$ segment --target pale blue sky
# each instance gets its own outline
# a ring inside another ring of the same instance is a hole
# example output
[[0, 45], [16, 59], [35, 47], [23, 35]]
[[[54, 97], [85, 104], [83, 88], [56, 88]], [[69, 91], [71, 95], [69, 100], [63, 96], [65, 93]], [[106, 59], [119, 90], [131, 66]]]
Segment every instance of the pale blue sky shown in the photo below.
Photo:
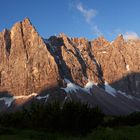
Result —
[[47, 38], [52, 35], [57, 35], [62, 32], [72, 37], [85, 37], [89, 39], [93, 39], [100, 35], [104, 35], [108, 40], [112, 40], [119, 34], [126, 34], [132, 36], [136, 36], [140, 35], [140, 0], [0, 0], [0, 30], [1, 32], [5, 27], [10, 29], [15, 22], [23, 20], [25, 17], [29, 17], [31, 21], [36, 28], [39, 33], [42, 37]]

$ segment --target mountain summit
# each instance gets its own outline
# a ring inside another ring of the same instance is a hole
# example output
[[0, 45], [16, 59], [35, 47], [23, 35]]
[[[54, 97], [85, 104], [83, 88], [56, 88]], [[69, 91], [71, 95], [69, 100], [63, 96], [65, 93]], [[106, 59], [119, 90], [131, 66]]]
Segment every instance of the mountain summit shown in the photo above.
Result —
[[125, 40], [121, 34], [112, 42], [107, 41], [104, 37], [100, 37], [94, 40], [90, 41], [84, 38], [70, 38], [64, 34], [60, 34], [59, 36], [52, 36], [48, 39], [43, 39], [37, 32], [27, 17], [22, 22], [18, 22], [13, 26], [11, 30], [4, 29], [0, 34], [0, 104], [4, 104], [0, 109], [2, 111], [8, 108], [18, 106], [30, 100], [37, 100], [45, 102], [49, 102], [53, 100], [60, 100], [62, 103], [68, 100], [79, 100], [91, 104], [91, 106], [99, 105], [105, 113], [112, 114], [126, 114], [140, 109], [140, 40]]

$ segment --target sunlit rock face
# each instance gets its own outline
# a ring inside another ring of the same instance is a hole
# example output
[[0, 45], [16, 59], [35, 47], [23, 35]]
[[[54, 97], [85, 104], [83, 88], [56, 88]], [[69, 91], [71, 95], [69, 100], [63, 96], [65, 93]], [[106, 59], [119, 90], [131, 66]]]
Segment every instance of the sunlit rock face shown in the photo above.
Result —
[[53, 36], [48, 39], [42, 39], [37, 32], [33, 26], [28, 18], [27, 18], [21, 22], [17, 22], [12, 28], [11, 30], [4, 29], [0, 34], [0, 91], [7, 91], [14, 95], [26, 95], [30, 94], [34, 92], [38, 92], [43, 89], [46, 88], [63, 86], [64, 84], [63, 78], [67, 78], [72, 82], [82, 87], [84, 87], [88, 80], [92, 81], [102, 87], [104, 86], [105, 81], [106, 81], [118, 90], [121, 90], [130, 94], [140, 94], [140, 77], [138, 73], [140, 72], [140, 40], [138, 39], [125, 40], [121, 34], [111, 43], [102, 36], [94, 40], [90, 41], [84, 38], [70, 38], [62, 33], [57, 37]]
[[102, 69], [103, 75], [103, 79], [113, 86], [115, 88], [126, 92], [129, 94], [134, 94], [132, 95], [140, 94], [140, 46], [140, 40], [124, 40], [122, 35], [120, 35], [111, 43], [102, 38], [99, 38], [92, 41], [92, 51], [95, 56], [97, 60], [100, 64]]
[[138, 110], [140, 109], [140, 99], [139, 101], [140, 93], [140, 39], [124, 39], [122, 35], [120, 35], [112, 42], [107, 41], [103, 36], [100, 37], [91, 41], [84, 38], [71, 38], [62, 33], [58, 36], [52, 36], [48, 39], [43, 39], [37, 32], [27, 17], [23, 22], [18, 22], [13, 26], [11, 30], [4, 29], [0, 34], [0, 104], [5, 104], [5, 106], [1, 105], [2, 109], [9, 108], [17, 104], [26, 103], [27, 100], [33, 99], [37, 101], [49, 102], [53, 100], [59, 100], [63, 103], [68, 100], [79, 100], [86, 103], [88, 102], [91, 106], [99, 105], [105, 112], [115, 114], [120, 113], [126, 113]]
[[58, 68], [53, 56], [52, 56], [48, 50], [46, 45], [42, 39], [38, 34], [35, 29], [30, 22], [29, 19], [26, 19], [21, 22], [16, 23], [12, 28], [11, 30], [4, 30], [4, 31], [0, 33], [0, 90], [2, 91], [4, 90], [10, 92], [10, 94], [17, 95], [26, 95], [30, 94], [34, 92], [38, 92], [42, 88], [52, 86], [57, 86], [60, 78], [58, 71]]
[[[67, 78], [73, 82], [83, 87], [88, 81], [89, 80], [93, 81], [95, 84], [96, 82], [99, 87], [104, 87], [105, 85], [105, 81], [106, 81], [112, 86], [116, 89], [127, 93], [128, 94], [136, 95], [140, 94], [140, 73], [139, 75], [140, 69], [140, 40], [125, 40], [122, 35], [120, 35], [112, 42], [111, 43], [108, 41], [103, 37], [102, 36], [94, 40], [90, 41], [84, 38], [70, 38], [63, 34], [59, 34], [61, 35], [57, 37], [51, 37], [48, 41], [49, 43], [46, 42], [48, 45], [52, 54], [56, 60], [57, 64], [61, 66], [60, 70], [62, 74], [62, 79]], [[61, 68], [65, 68], [63, 71]], [[57, 42], [62, 42], [60, 43]]]

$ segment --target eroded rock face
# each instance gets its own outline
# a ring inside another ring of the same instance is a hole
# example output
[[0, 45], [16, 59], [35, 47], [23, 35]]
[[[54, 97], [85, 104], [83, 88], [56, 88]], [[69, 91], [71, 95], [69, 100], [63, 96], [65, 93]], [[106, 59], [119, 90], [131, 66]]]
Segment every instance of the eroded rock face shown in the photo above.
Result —
[[101, 39], [99, 38], [93, 41], [92, 42], [92, 52], [95, 56], [97, 61], [100, 63], [103, 74], [103, 79], [109, 83], [115, 88], [119, 90], [123, 91], [129, 94], [134, 94], [132, 95], [140, 94], [140, 46], [140, 40], [124, 40], [122, 35], [119, 35], [116, 40], [111, 43], [110, 43], [104, 39]]
[[62, 79], [69, 79], [73, 83], [83, 88], [89, 81], [102, 88], [104, 88], [106, 82], [116, 89], [133, 95], [140, 94], [140, 40], [124, 40], [122, 35], [118, 36], [118, 38], [111, 43], [104, 38], [105, 37], [100, 37], [92, 41], [82, 38], [68, 38], [65, 34], [61, 34], [57, 37], [53, 36], [48, 39], [42, 39], [37, 32], [28, 19], [26, 19], [21, 22], [16, 23], [11, 30], [5, 30], [0, 33], [0, 91], [7, 91], [11, 94], [16, 95], [28, 95], [32, 93], [38, 93], [42, 90], [48, 88], [53, 89], [61, 89], [61, 87], [66, 87], [66, 82]]
[[21, 95], [30, 94], [34, 92], [38, 92], [43, 88], [49, 87], [58, 86], [60, 77], [59, 76], [57, 64], [55, 63], [54, 56], [53, 58], [42, 39], [38, 34], [35, 29], [31, 24], [29, 20], [30, 19], [25, 19], [24, 21], [16, 23], [11, 30], [12, 31], [5, 30], [1, 33], [0, 34], [0, 61], [1, 59], [0, 66], [0, 90], [3, 91], [7, 91], [11, 94], [17, 95]]
[[[54, 57], [58, 57], [60, 62], [64, 61], [65, 65], [61, 63], [61, 68], [65, 66], [65, 68], [69, 72], [66, 74], [62, 72], [64, 77], [61, 78], [67, 78], [69, 79], [75, 83], [81, 86], [84, 86], [89, 80], [92, 81], [97, 84], [104, 89], [104, 85], [106, 81], [108, 83], [112, 86], [117, 90], [119, 90], [128, 93], [126, 94], [131, 94], [135, 95], [140, 94], [140, 73], [139, 75], [140, 69], [140, 40], [124, 40], [123, 36], [121, 35], [120, 35], [112, 42], [111, 43], [108, 41], [103, 37], [102, 36], [92, 41], [88, 41], [87, 39], [81, 38], [68, 38], [66, 35], [62, 34], [58, 37], [55, 37], [55, 39], [49, 39], [50, 47], [55, 48], [55, 52], [59, 52], [62, 54], [61, 55], [53, 53], [53, 50], [52, 53]], [[61, 40], [61, 43], [58, 43], [60, 40]], [[56, 45], [55, 42], [57, 42], [57, 43]]]

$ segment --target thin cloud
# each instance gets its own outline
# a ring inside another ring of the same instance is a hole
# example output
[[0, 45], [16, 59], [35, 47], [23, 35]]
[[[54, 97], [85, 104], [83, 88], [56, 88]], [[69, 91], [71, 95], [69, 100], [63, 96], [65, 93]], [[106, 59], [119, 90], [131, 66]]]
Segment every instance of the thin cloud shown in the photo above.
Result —
[[90, 23], [93, 18], [97, 15], [97, 11], [94, 9], [87, 9], [81, 4], [83, 3], [78, 3], [76, 7], [78, 11], [79, 10], [85, 18], [86, 22], [89, 23]]
[[139, 37], [137, 33], [135, 32], [127, 32], [123, 35], [124, 39], [129, 40], [135, 40], [139, 39]]
[[111, 36], [117, 35], [122, 33], [121, 29], [119, 28], [117, 28], [112, 31], [107, 33], [110, 35]]
[[100, 30], [97, 25], [93, 25], [92, 27], [93, 29], [93, 33], [94, 33], [98, 36], [104, 35], [103, 34]]
[[83, 16], [85, 20], [88, 24], [90, 27], [92, 31], [92, 32], [98, 36], [103, 35], [99, 28], [98, 27], [93, 21], [93, 18], [96, 17], [98, 12], [96, 11], [98, 10], [93, 9], [89, 9], [85, 8], [81, 2], [80, 2], [76, 4], [76, 8]]

